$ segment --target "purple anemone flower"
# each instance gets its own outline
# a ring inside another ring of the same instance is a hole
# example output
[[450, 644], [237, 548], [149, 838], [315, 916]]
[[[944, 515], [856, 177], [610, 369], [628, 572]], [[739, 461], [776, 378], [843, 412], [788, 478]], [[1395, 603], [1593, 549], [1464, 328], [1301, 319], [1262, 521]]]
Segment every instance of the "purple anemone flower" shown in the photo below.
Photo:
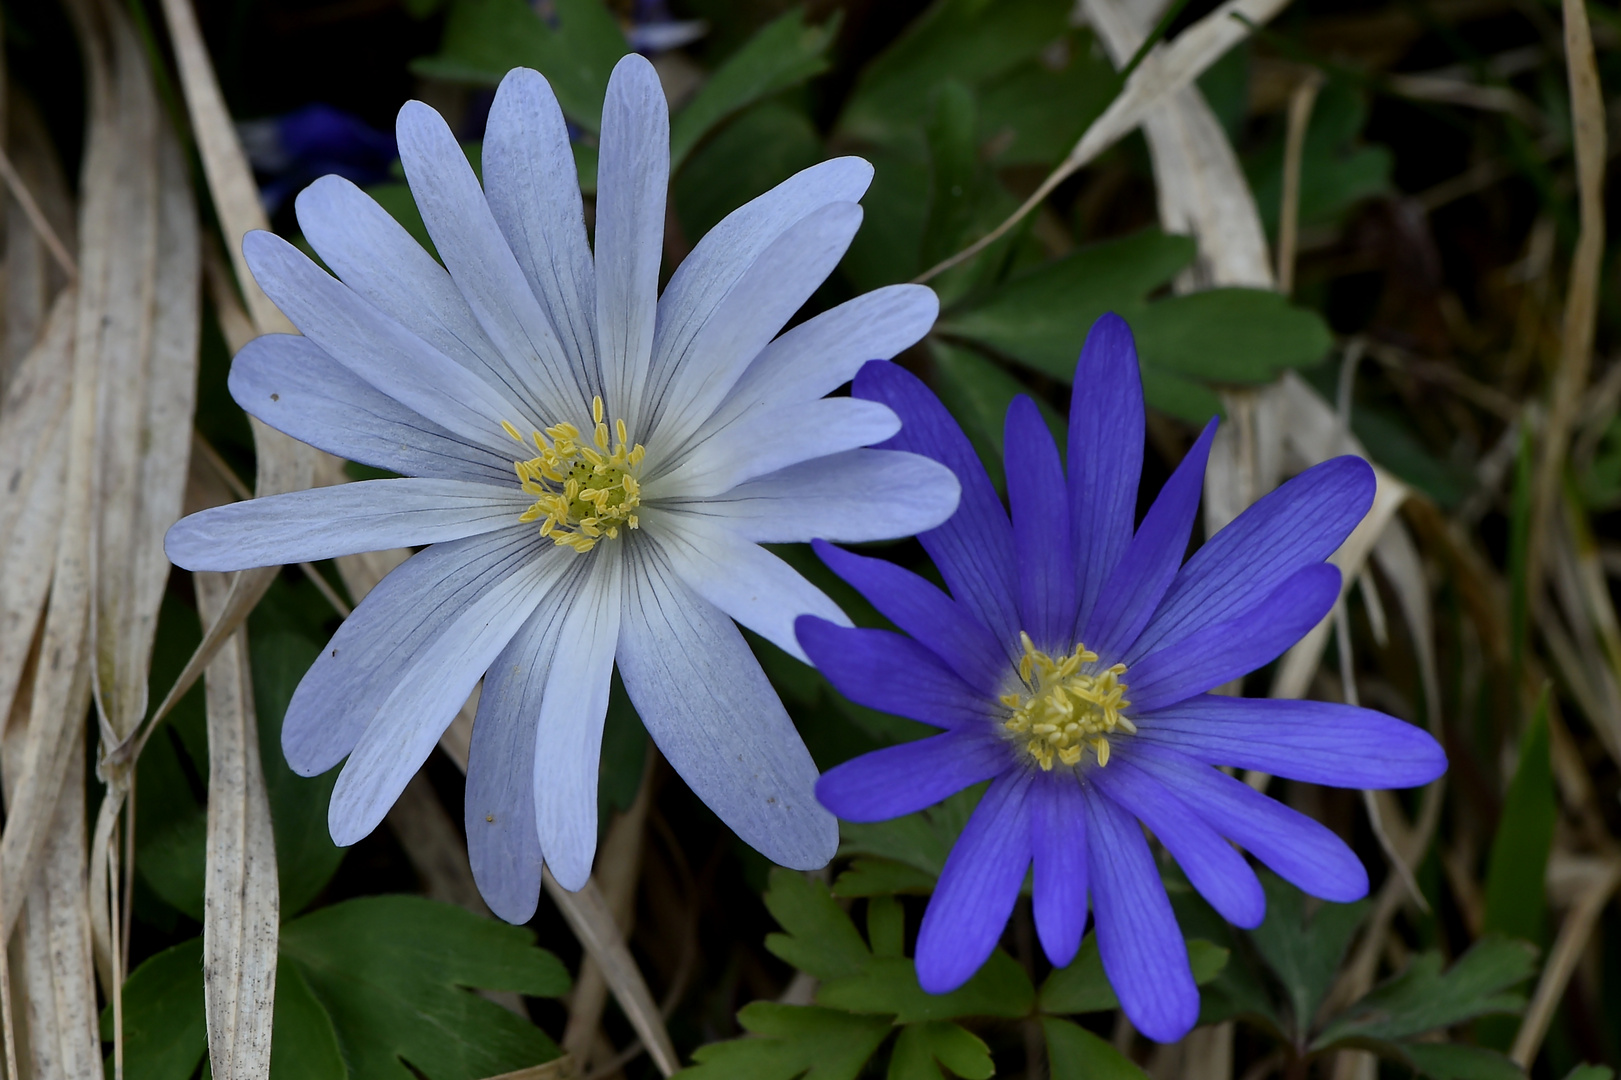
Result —
[[1357, 857], [1334, 833], [1215, 767], [1255, 769], [1292, 779], [1357, 789], [1424, 785], [1445, 771], [1445, 753], [1427, 733], [1394, 717], [1344, 704], [1215, 696], [1208, 691], [1274, 660], [1327, 614], [1339, 595], [1340, 571], [1326, 562], [1370, 508], [1376, 481], [1364, 460], [1343, 456], [1310, 469], [1263, 498], [1184, 562], [1215, 424], [1212, 420], [1133, 532], [1144, 437], [1144, 407], [1134, 343], [1125, 321], [1107, 314], [1090, 331], [1075, 373], [1068, 442], [1068, 476], [1034, 402], [1020, 396], [1006, 415], [1005, 456], [1011, 521], [962, 430], [921, 382], [895, 365], [868, 365], [857, 375], [853, 394], [891, 407], [904, 424], [887, 446], [929, 456], [951, 467], [962, 485], [960, 508], [945, 524], [919, 536], [951, 593], [891, 563], [817, 542], [821, 558], [905, 633], [850, 628], [805, 615], [795, 625], [802, 648], [840, 691], [856, 702], [943, 728], [943, 733], [870, 753], [827, 772], [816, 787], [819, 800], [841, 818], [868, 823], [915, 812], [976, 783], [991, 781], [943, 869], [921, 925], [915, 965], [923, 989], [945, 993], [963, 984], [991, 955], [1033, 862], [1033, 908], [1039, 939], [1052, 964], [1066, 966], [1078, 951], [1091, 899], [1102, 962], [1129, 1019], [1151, 1039], [1177, 1040], [1195, 1024], [1200, 1003], [1181, 934], [1140, 822], [1174, 855], [1192, 885], [1232, 924], [1254, 928], [1265, 916], [1262, 884], [1234, 843], [1312, 896], [1345, 903], [1366, 895], [1369, 878]]

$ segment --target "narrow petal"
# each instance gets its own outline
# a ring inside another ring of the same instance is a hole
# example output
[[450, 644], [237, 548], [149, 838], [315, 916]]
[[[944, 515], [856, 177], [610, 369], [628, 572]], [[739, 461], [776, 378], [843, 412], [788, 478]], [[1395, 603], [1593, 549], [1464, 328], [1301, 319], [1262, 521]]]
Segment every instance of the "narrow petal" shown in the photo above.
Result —
[[1011, 524], [982, 464], [963, 432], [938, 399], [915, 376], [893, 364], [868, 364], [856, 375], [852, 395], [888, 405], [902, 420], [902, 431], [883, 446], [922, 454], [950, 467], [961, 485], [961, 500], [956, 513], [941, 526], [918, 536], [955, 598], [966, 605], [1009, 650], [1016, 648], [1020, 627], [1017, 607], [1018, 583]]
[[595, 388], [576, 359], [566, 355], [547, 316], [501, 232], [468, 161], [441, 115], [427, 105], [412, 101], [401, 108], [396, 126], [401, 161], [426, 227], [450, 275], [486, 335], [508, 361], [510, 393], [529, 404], [544, 421], [583, 419]]
[[883, 630], [845, 627], [810, 616], [796, 622], [798, 640], [807, 656], [842, 695], [859, 704], [943, 728], [969, 727], [975, 729], [986, 727], [997, 714], [1006, 716], [1006, 709], [969, 687], [936, 655], [908, 637]]
[[1004, 452], [1018, 576], [1022, 626], [1045, 651], [1067, 653], [1074, 643], [1075, 579], [1070, 536], [1070, 513], [1062, 465], [1054, 441], [1033, 400], [1020, 394], [1008, 409], [1005, 424]]
[[496, 453], [481, 442], [465, 440], [387, 396], [330, 357], [307, 336], [276, 334], [253, 339], [236, 355], [227, 383], [232, 396], [247, 412], [285, 434], [343, 458], [406, 475], [507, 484], [514, 477], [511, 452]]
[[1127, 673], [1133, 715], [1152, 713], [1255, 670], [1281, 655], [1326, 616], [1339, 595], [1340, 573], [1332, 564], [1319, 564], [1299, 571], [1253, 608], [1225, 622], [1210, 625], [1151, 654], [1130, 667]]
[[809, 614], [848, 627], [849, 620], [835, 603], [778, 557], [753, 542], [740, 538], [727, 523], [713, 518], [648, 508], [642, 513], [644, 530], [657, 539], [671, 568], [692, 591], [730, 617], [797, 658], [809, 662], [794, 635], [794, 619]]
[[600, 131], [595, 233], [596, 315], [598, 355], [608, 413], [628, 419], [634, 438], [645, 443], [648, 424], [642, 409], [653, 347], [669, 173], [669, 119], [667, 102], [651, 63], [637, 54], [628, 54], [617, 63], [609, 80]]
[[916, 952], [916, 971], [921, 987], [931, 993], [947, 993], [963, 985], [989, 958], [1003, 932], [1031, 862], [1031, 833], [1027, 797], [1031, 779], [1021, 769], [995, 780], [977, 806], [947, 860], [920, 927]]
[[653, 354], [652, 375], [655, 386], [668, 382], [670, 370], [688, 355], [694, 338], [713, 317], [717, 307], [780, 234], [812, 212], [834, 202], [857, 202], [871, 182], [873, 168], [861, 158], [843, 157], [809, 167], [731, 213], [699, 241], [672, 276], [659, 304]]
[[1322, 562], [1335, 551], [1365, 515], [1372, 502], [1375, 484], [1371, 467], [1361, 459], [1347, 456], [1333, 459], [1305, 471], [1262, 498], [1204, 544], [1182, 568], [1157, 611], [1124, 660], [1127, 664], [1205, 627], [1228, 620], [1254, 606], [1302, 568]]
[[950, 518], [957, 507], [960, 488], [956, 476], [944, 466], [922, 455], [885, 450], [860, 449], [800, 463], [744, 483], [716, 498], [679, 504], [682, 508], [726, 518], [744, 538], [760, 543], [804, 542], [815, 538], [855, 543], [909, 536], [936, 527]]
[[[560, 560], [536, 555], [533, 528], [520, 525], [517, 531], [528, 534], [529, 544], [510, 544], [510, 553], [483, 560], [478, 578], [437, 596], [433, 608], [419, 592], [416, 606], [385, 628], [364, 621], [352, 642], [342, 640], [354, 619], [347, 620], [295, 692], [284, 728], [284, 749], [291, 729], [308, 731], [309, 719], [293, 724], [301, 699], [327, 688], [332, 696], [304, 707], [333, 727], [365, 724], [336, 782], [329, 807], [329, 826], [334, 842], [344, 847], [371, 833], [426, 758], [474, 686], [539, 604]], [[316, 676], [325, 661], [345, 664], [345, 674], [333, 680]], [[336, 712], [347, 704], [358, 716]], [[367, 687], [358, 694], [351, 688], [359, 681]], [[398, 663], [409, 652], [409, 663]]]
[[1066, 967], [1076, 955], [1087, 922], [1088, 906], [1088, 829], [1084, 796], [1072, 773], [1039, 777], [1028, 799], [1031, 810], [1033, 861], [1033, 912], [1038, 938], [1050, 962], [1056, 967]]
[[667, 492], [687, 498], [708, 498], [727, 492], [739, 484], [808, 460], [829, 456], [883, 442], [899, 431], [900, 421], [890, 409], [877, 403], [844, 397], [790, 403], [748, 412], [735, 422], [692, 441], [678, 463], [669, 472], [645, 484], [650, 495]]
[[819, 869], [833, 856], [838, 844], [837, 821], [814, 800], [817, 769], [775, 692], [732, 621], [684, 586], [652, 544], [629, 545], [618, 661], [625, 688], [656, 745], [697, 796], [743, 840], [777, 864], [797, 869]]
[[[533, 526], [519, 525], [500, 531], [428, 547], [397, 568], [372, 590], [341, 626], [299, 684], [288, 706], [281, 735], [288, 764], [301, 775], [316, 775], [333, 767], [351, 752], [373, 718], [379, 715], [397, 689], [436, 656], [449, 663], [453, 658], [447, 650], [464, 630], [497, 611], [505, 618], [520, 594], [538, 596], [567, 564], [560, 555], [573, 555], [538, 538]], [[468, 690], [486, 668], [481, 667], [468, 675]], [[466, 697], [465, 691], [444, 719], [446, 724]]]
[[943, 660], [970, 686], [991, 698], [998, 694], [1011, 673], [996, 639], [958, 603], [927, 580], [884, 559], [857, 555], [819, 540], [813, 545], [822, 562], [863, 594], [883, 616]]
[[1131, 329], [1119, 316], [1109, 313], [1099, 318], [1089, 332], [1074, 374], [1068, 440], [1068, 479], [1079, 605], [1078, 625], [1083, 625], [1132, 537], [1145, 436], [1145, 418], [1140, 373]]
[[1257, 927], [1265, 916], [1265, 897], [1259, 879], [1244, 858], [1170, 788], [1135, 766], [1122, 753], [1108, 766], [1092, 770], [1089, 775], [1102, 793], [1149, 828], [1181, 866], [1194, 888], [1228, 921], [1245, 928]]
[[686, 355], [675, 360], [660, 379], [649, 384], [651, 419], [646, 421], [649, 445], [681, 446], [709, 419], [749, 365], [832, 272], [848, 248], [860, 224], [863, 212], [858, 204], [840, 202], [820, 208], [785, 230], [763, 253], [717, 305], [711, 318], [693, 339]]
[[215, 507], [187, 517], [169, 529], [164, 549], [173, 563], [191, 570], [225, 571], [302, 562], [397, 547], [420, 546], [454, 540], [511, 526], [531, 501], [514, 482], [503, 487], [455, 480], [427, 479], [384, 479], [299, 491]]
[[827, 771], [816, 784], [816, 795], [823, 805], [842, 819], [854, 822], [878, 822], [922, 810], [971, 786], [1007, 771], [1013, 762], [1005, 743], [984, 731], [960, 729], [870, 752]]
[[595, 271], [584, 222], [583, 205], [574, 156], [561, 110], [547, 79], [529, 68], [514, 68], [502, 80], [490, 110], [483, 147], [483, 173], [489, 208], [533, 291], [542, 304], [567, 356], [574, 357], [596, 385], [600, 385], [595, 335]]
[[535, 426], [540, 418], [520, 401], [506, 399], [480, 377], [455, 362], [395, 322], [317, 266], [285, 240], [265, 231], [248, 232], [243, 242], [244, 253], [258, 283], [290, 320], [332, 358], [385, 394], [458, 437], [502, 454], [510, 443], [500, 424], [503, 419]]
[[1188, 545], [1200, 497], [1206, 464], [1218, 422], [1212, 420], [1161, 490], [1102, 590], [1079, 637], [1103, 658], [1116, 658], [1131, 644], [1151, 618], [1180, 567]]
[[602, 739], [622, 607], [622, 560], [609, 550], [594, 562], [564, 620], [541, 703], [533, 770], [535, 819], [545, 860], [559, 884], [572, 891], [584, 886], [590, 874], [597, 841], [598, 811], [597, 791]]
[[484, 681], [471, 738], [464, 805], [464, 819], [471, 868], [481, 895], [498, 917], [518, 925], [527, 922], [535, 913], [542, 881], [543, 856], [536, 824], [535, 801], [536, 738], [545, 688], [564, 620], [571, 610], [586, 568], [585, 560], [576, 560], [489, 669]]
[[1095, 790], [1087, 787], [1089, 877], [1099, 949], [1104, 970], [1125, 1012], [1139, 1031], [1165, 1044], [1182, 1038], [1198, 1021], [1199, 999], [1183, 939], [1151, 853], [1136, 820]]
[[1448, 766], [1445, 752], [1432, 736], [1415, 725], [1370, 709], [1319, 701], [1250, 699], [1209, 695], [1194, 697], [1137, 720], [1140, 739], [1176, 750], [1207, 764], [1259, 770], [1288, 779], [1340, 787], [1367, 789], [1404, 788], [1425, 785], [1440, 776]]
[[1338, 902], [1352, 902], [1366, 895], [1369, 881], [1364, 867], [1345, 842], [1321, 824], [1252, 789], [1243, 782], [1159, 745], [1131, 746], [1132, 760], [1177, 792], [1220, 834], [1240, 845], [1281, 876], [1312, 896]]

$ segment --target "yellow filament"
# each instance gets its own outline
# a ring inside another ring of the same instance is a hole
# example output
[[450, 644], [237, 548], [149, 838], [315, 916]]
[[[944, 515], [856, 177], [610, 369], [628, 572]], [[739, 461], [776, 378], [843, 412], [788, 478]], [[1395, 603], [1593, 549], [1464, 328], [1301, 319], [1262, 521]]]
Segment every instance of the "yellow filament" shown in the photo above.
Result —
[[[617, 539], [621, 527], [639, 529], [640, 486], [635, 474], [646, 453], [642, 444], [631, 444], [624, 419], [614, 420], [612, 441], [601, 396], [596, 396], [591, 407], [593, 427], [590, 444], [582, 443], [580, 429], [565, 421], [531, 434], [538, 456], [514, 461], [514, 468], [523, 491], [536, 499], [520, 517], [521, 522], [540, 521], [540, 535], [582, 553], [589, 551], [603, 538]], [[511, 423], [501, 421], [508, 435], [525, 447], [529, 445]]]
[[1131, 704], [1124, 696], [1128, 685], [1121, 679], [1127, 668], [1121, 663], [1099, 671], [1082, 669], [1100, 659], [1079, 643], [1073, 653], [1056, 660], [1036, 648], [1028, 635], [1020, 632], [1024, 653], [1017, 667], [1023, 690], [1001, 696], [1001, 702], [1014, 712], [1002, 725], [1007, 735], [1024, 744], [1023, 749], [1046, 772], [1057, 762], [1070, 767], [1079, 763], [1086, 746], [1091, 746], [1099, 766], [1106, 766], [1110, 756], [1109, 735], [1119, 731], [1135, 734], [1136, 728], [1120, 711]]

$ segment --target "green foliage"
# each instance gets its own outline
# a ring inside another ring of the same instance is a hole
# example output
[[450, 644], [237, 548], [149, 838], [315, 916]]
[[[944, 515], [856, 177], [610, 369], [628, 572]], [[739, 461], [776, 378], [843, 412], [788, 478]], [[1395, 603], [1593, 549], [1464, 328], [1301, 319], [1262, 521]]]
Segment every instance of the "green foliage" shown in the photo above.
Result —
[[1346, 948], [1369, 907], [1366, 901], [1346, 905], [1325, 903], [1308, 913], [1303, 893], [1269, 873], [1262, 876], [1267, 900], [1267, 917], [1261, 926], [1250, 932], [1249, 937], [1284, 989], [1295, 1043], [1304, 1045], [1319, 1009], [1330, 988]]
[[1558, 810], [1551, 765], [1546, 696], [1542, 698], [1521, 741], [1518, 766], [1510, 786], [1490, 851], [1485, 890], [1485, 929], [1492, 932], [1540, 943], [1544, 937], [1546, 868], [1551, 851]]
[[889, 1080], [944, 1080], [936, 1062], [948, 1068], [951, 1074], [969, 1080], [988, 1080], [995, 1072], [989, 1049], [983, 1040], [956, 1024], [947, 1022], [909, 1024], [899, 1034], [892, 1052], [887, 1075]]
[[[834, 891], [842, 896], [869, 895], [851, 890], [859, 887], [860, 875], [878, 872], [877, 860], [907, 868], [927, 878], [927, 888], [930, 892], [950, 851], [982, 794], [983, 785], [977, 785], [957, 794], [928, 809], [888, 821], [868, 824], [841, 822], [841, 855], [875, 857], [871, 860], [862, 860], [835, 881]], [[900, 875], [899, 880], [922, 880]], [[895, 875], [896, 871], [885, 869], [883, 873]]]
[[686, 1080], [854, 1080], [891, 1031], [891, 1025], [883, 1017], [859, 1016], [833, 1009], [753, 1001], [738, 1012], [739, 1025], [756, 1037], [710, 1044], [695, 1051], [693, 1057], [698, 1064], [677, 1074]]
[[1111, 1044], [1072, 1022], [1048, 1016], [1042, 1018], [1042, 1028], [1045, 1036], [1052, 1080], [1145, 1080], [1146, 1074]]
[[[1362, 145], [1358, 139], [1367, 119], [1366, 94], [1345, 80], [1334, 79], [1323, 85], [1315, 103], [1302, 147], [1300, 171], [1299, 220], [1302, 227], [1332, 223], [1353, 205], [1389, 190], [1394, 158], [1386, 147]], [[1281, 197], [1284, 144], [1281, 128], [1276, 139], [1244, 163], [1265, 228], [1275, 234]]]
[[[123, 989], [123, 1028], [126, 1080], [190, 1080], [207, 1050], [203, 1005], [202, 943], [197, 937], [148, 958], [126, 979]], [[113, 1039], [114, 1018], [110, 1005], [101, 1013], [100, 1036], [105, 1042]], [[111, 1057], [107, 1058], [107, 1077], [113, 1076]]]
[[[1095, 933], [1086, 936], [1074, 960], [1064, 968], [1054, 970], [1042, 984], [1039, 1000], [1041, 1010], [1048, 1013], [1073, 1014], [1112, 1010], [1119, 1007], [1118, 999], [1104, 971]], [[1196, 985], [1204, 986], [1213, 981], [1226, 967], [1230, 951], [1203, 939], [1189, 939], [1187, 943], [1190, 964]]]
[[[1003, 446], [1006, 410], [1017, 395], [1029, 393], [1029, 389], [1007, 370], [975, 351], [937, 338], [930, 341], [934, 387], [943, 402], [961, 424], [999, 491], [1004, 487]], [[1047, 402], [1038, 397], [1034, 399], [1061, 452], [1067, 443], [1067, 421]]]
[[816, 164], [823, 156], [820, 138], [809, 117], [801, 110], [777, 98], [746, 109], [692, 151], [672, 184], [672, 198], [684, 231], [693, 244], [736, 207], [761, 194], [803, 168]]

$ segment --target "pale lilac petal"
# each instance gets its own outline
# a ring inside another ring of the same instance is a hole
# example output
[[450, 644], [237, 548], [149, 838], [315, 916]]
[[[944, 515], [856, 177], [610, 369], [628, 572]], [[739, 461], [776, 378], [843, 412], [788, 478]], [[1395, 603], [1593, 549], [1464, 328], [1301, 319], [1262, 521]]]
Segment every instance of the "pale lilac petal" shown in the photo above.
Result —
[[1015, 544], [1022, 627], [1042, 649], [1060, 655], [1069, 652], [1074, 643], [1075, 579], [1070, 533], [1071, 521], [1063, 471], [1057, 448], [1034, 401], [1022, 394], [1014, 399], [1006, 414], [1004, 446], [1007, 484]]
[[958, 505], [959, 485], [956, 476], [944, 466], [922, 455], [885, 450], [860, 449], [800, 463], [747, 482], [713, 499], [674, 504], [692, 512], [725, 518], [741, 537], [759, 543], [805, 542], [817, 537], [837, 542], [858, 543], [913, 535], [949, 520]]
[[1006, 744], [984, 730], [960, 729], [870, 752], [827, 771], [816, 784], [816, 795], [823, 805], [843, 820], [855, 822], [878, 822], [922, 810], [968, 787], [1006, 772], [1014, 762]]
[[1144, 408], [1140, 374], [1131, 329], [1119, 316], [1109, 313], [1099, 318], [1089, 332], [1074, 375], [1068, 436], [1067, 474], [1079, 602], [1077, 626], [1085, 626], [1094, 605], [1132, 538], [1144, 444]]
[[274, 334], [254, 338], [236, 356], [227, 382], [232, 396], [244, 410], [283, 433], [340, 457], [406, 475], [496, 483], [515, 480], [510, 450], [498, 454], [481, 443], [465, 440], [387, 396], [337, 362], [306, 336]]
[[1414, 787], [1429, 783], [1446, 771], [1446, 753], [1430, 734], [1402, 720], [1371, 710], [1348, 705], [1305, 700], [1247, 699], [1212, 695], [1195, 697], [1138, 719], [1139, 739], [1169, 747], [1208, 764], [1258, 770], [1284, 778], [1341, 787], [1371, 789]]
[[1088, 907], [1088, 828], [1084, 796], [1073, 773], [1062, 772], [1037, 778], [1028, 799], [1031, 815], [1033, 858], [1033, 914], [1038, 937], [1049, 961], [1056, 967], [1068, 966], [1077, 953], [1087, 921]]
[[570, 891], [584, 886], [590, 874], [596, 846], [598, 819], [597, 791], [602, 739], [622, 607], [622, 560], [609, 550], [594, 560], [564, 620], [541, 702], [533, 769], [535, 820], [545, 861], [559, 884]]
[[1087, 787], [1089, 876], [1099, 950], [1104, 969], [1127, 1016], [1140, 1032], [1161, 1043], [1175, 1042], [1191, 1030], [1198, 1018], [1199, 1000], [1183, 938], [1148, 845], [1135, 819], [1095, 790]]
[[839, 692], [858, 704], [940, 727], [986, 727], [993, 717], [1007, 716], [1007, 709], [966, 685], [938, 656], [908, 637], [883, 630], [845, 627], [807, 616], [796, 623], [798, 641], [810, 659]]
[[174, 564], [190, 570], [227, 571], [319, 560], [350, 554], [408, 546], [419, 546], [464, 538], [513, 525], [532, 500], [513, 482], [504, 486], [439, 479], [383, 479], [293, 492], [218, 506], [192, 515], [172, 526], [165, 539], [165, 552]]
[[984, 964], [994, 950], [1011, 913], [1032, 857], [1028, 805], [1029, 775], [1021, 769], [995, 780], [975, 809], [946, 862], [919, 929], [916, 953], [916, 973], [923, 990], [943, 994], [959, 988]]
[[739, 838], [778, 864], [799, 870], [824, 866], [838, 848], [837, 821], [814, 800], [817, 769], [776, 694], [732, 620], [684, 586], [654, 544], [626, 544], [627, 565], [618, 654], [619, 669], [631, 701], [660, 751], [698, 796]]

